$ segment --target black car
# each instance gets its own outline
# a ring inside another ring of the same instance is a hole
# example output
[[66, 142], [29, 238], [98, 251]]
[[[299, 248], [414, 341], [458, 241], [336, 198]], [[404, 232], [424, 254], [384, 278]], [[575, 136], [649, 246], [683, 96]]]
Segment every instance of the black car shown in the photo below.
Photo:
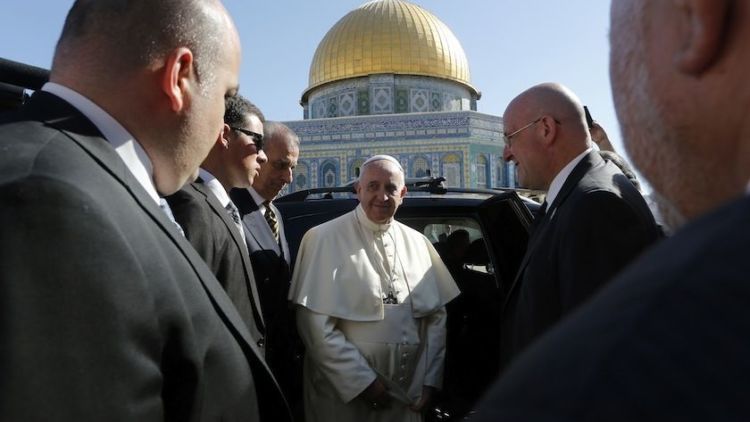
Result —
[[[522, 260], [528, 239], [528, 229], [538, 204], [521, 196], [515, 191], [443, 188], [439, 177], [415, 184], [407, 183], [408, 193], [394, 218], [422, 233], [431, 240], [451, 272], [462, 293], [448, 305], [448, 337], [443, 391], [429, 416], [430, 420], [458, 420], [471, 410], [471, 405], [475, 402], [496, 376], [498, 368], [499, 346], [499, 314], [505, 294]], [[358, 203], [353, 188], [349, 187], [302, 190], [279, 198], [275, 201], [282, 214], [293, 263], [303, 235], [308, 229], [351, 211]]]

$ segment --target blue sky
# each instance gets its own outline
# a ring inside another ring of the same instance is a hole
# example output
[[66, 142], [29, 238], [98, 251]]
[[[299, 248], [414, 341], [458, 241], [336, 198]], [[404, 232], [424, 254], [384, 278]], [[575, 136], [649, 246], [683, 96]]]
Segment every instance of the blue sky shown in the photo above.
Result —
[[[556, 81], [569, 86], [589, 107], [595, 119], [601, 122], [621, 154], [620, 135], [612, 103], [608, 69], [609, 0], [410, 0], [436, 15], [451, 28], [463, 46], [469, 61], [473, 85], [483, 93], [477, 111], [501, 116], [508, 102], [521, 91], [539, 82]], [[328, 30], [344, 15], [365, 2], [360, 0], [276, 0], [272, 1], [224, 0], [239, 30], [243, 46], [243, 60], [241, 72], [241, 92], [261, 107], [270, 120], [295, 120], [303, 118], [299, 98], [307, 86], [309, 66], [316, 48]], [[0, 57], [49, 68], [55, 43], [72, 0], [3, 0], [0, 17]]]

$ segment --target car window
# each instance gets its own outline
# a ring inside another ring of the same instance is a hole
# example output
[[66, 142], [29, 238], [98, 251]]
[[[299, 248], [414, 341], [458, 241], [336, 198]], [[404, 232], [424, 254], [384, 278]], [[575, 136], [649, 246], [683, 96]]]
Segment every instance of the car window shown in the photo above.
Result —
[[472, 217], [465, 216], [457, 217], [427, 216], [423, 217], [411, 217], [399, 218], [399, 221], [422, 233], [431, 241], [443, 260], [451, 269], [460, 268], [492, 274], [493, 270], [487, 251], [479, 221]]

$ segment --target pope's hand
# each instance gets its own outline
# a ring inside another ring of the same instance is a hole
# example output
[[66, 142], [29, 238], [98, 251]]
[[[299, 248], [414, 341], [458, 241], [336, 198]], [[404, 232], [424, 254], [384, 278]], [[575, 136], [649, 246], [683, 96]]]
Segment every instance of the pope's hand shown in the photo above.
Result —
[[376, 378], [360, 395], [366, 402], [368, 402], [373, 410], [377, 410], [381, 408], [386, 407], [390, 404], [391, 398], [387, 392], [387, 388], [385, 386], [380, 380]]

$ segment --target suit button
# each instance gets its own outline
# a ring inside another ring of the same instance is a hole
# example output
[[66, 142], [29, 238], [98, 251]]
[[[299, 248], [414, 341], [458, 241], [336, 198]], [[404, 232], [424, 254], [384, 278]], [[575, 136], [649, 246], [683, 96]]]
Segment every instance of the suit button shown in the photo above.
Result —
[[257, 341], [257, 346], [261, 348], [263, 348], [265, 345], [265, 340], [266, 339], [262, 338]]

